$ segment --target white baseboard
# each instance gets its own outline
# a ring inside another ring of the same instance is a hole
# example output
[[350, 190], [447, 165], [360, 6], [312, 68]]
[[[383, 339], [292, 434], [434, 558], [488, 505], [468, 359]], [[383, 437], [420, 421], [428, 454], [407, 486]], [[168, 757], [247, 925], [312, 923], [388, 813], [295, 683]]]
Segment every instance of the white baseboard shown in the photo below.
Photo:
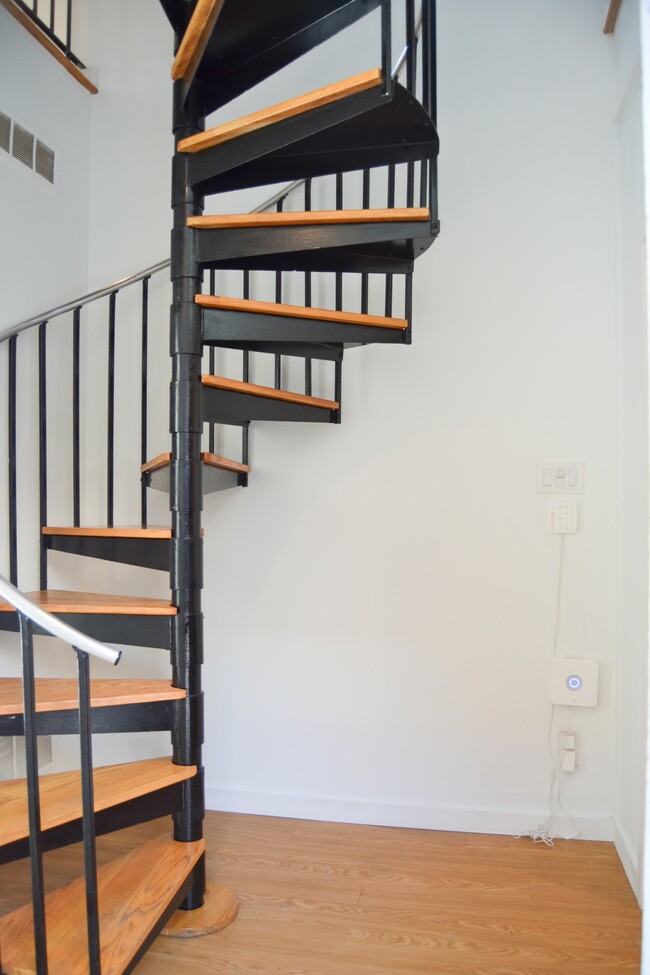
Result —
[[618, 820], [613, 820], [613, 840], [615, 847], [633, 891], [641, 908], [643, 906], [642, 879], [640, 875], [638, 857], [638, 853], [625, 829]]
[[[411, 803], [392, 803], [324, 797], [222, 789], [206, 786], [206, 807], [211, 810], [280, 817], [356, 824], [493, 834], [517, 834], [531, 829], [547, 815], [543, 809], [536, 813], [474, 808], [458, 808]], [[582, 839], [608, 841], [613, 839], [612, 820], [609, 816], [574, 816]], [[557, 835], [571, 836], [574, 830], [568, 821], [564, 823], [560, 820], [557, 825]]]

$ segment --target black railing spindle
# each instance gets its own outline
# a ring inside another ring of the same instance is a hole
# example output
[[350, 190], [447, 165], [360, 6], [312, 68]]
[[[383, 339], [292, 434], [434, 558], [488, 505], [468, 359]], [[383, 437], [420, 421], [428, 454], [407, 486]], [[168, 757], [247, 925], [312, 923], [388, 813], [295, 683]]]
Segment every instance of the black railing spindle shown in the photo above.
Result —
[[17, 336], [13, 336], [9, 341], [8, 356], [8, 476], [9, 552], [10, 580], [13, 585], [17, 585], [18, 569], [17, 536], [17, 406], [16, 398], [17, 392], [16, 372], [17, 362]]
[[411, 344], [412, 338], [412, 309], [413, 287], [413, 276], [412, 272], [408, 272], [405, 277], [405, 317], [407, 320], [407, 328], [405, 332], [405, 344]]
[[416, 46], [417, 42], [415, 18], [415, 5], [414, 0], [406, 0], [406, 43], [407, 47], [406, 66], [406, 86], [409, 93], [415, 94], [416, 67]]
[[47, 590], [47, 552], [41, 530], [47, 525], [47, 373], [47, 321], [40, 323], [38, 336], [39, 352], [39, 499], [40, 537], [40, 590]]
[[81, 308], [77, 307], [73, 313], [73, 372], [72, 395], [72, 419], [73, 487], [73, 526], [80, 526], [80, 318]]
[[117, 292], [113, 292], [109, 297], [108, 357], [107, 402], [107, 526], [111, 527], [114, 523], [114, 457], [115, 435], [115, 330], [116, 300]]
[[66, 41], [65, 41], [67, 49], [70, 50], [71, 48], [72, 22], [72, 0], [67, 0], [67, 7], [66, 34]]
[[21, 641], [25, 750], [29, 827], [29, 842], [33, 909], [34, 938], [37, 975], [47, 975], [48, 969], [42, 846], [41, 839], [41, 824], [40, 795], [38, 769], [38, 744], [36, 730], [36, 709], [32, 623], [23, 613], [18, 613]]
[[391, 21], [391, 0], [382, 0], [381, 13], [381, 46], [383, 90], [385, 94], [392, 90], [392, 45], [391, 32], [392, 28]]
[[[342, 310], [343, 300], [342, 296], [343, 288], [343, 273], [338, 270], [335, 274], [335, 306], [336, 310]], [[337, 211], [343, 210], [343, 174], [339, 172], [336, 176], [336, 196], [335, 207]]]
[[[367, 272], [361, 273], [361, 314], [368, 314], [369, 292], [369, 277]], [[362, 183], [362, 209], [369, 209], [370, 205], [370, 169], [364, 169]]]
[[[282, 356], [279, 354], [275, 354], [274, 384], [276, 389], [282, 388]], [[282, 304], [282, 270], [277, 270], [275, 274], [275, 304]], [[277, 202], [276, 209], [278, 213], [282, 212], [284, 205], [284, 197]]]
[[[304, 303], [305, 307], [311, 307], [312, 303], [312, 279], [310, 271], [304, 271]], [[312, 391], [312, 360], [309, 358], [305, 358], [305, 395], [311, 395]], [[306, 212], [312, 210], [312, 181], [310, 178], [305, 181], [304, 188], [304, 206]]]
[[97, 888], [96, 839], [95, 831], [92, 750], [90, 712], [91, 702], [88, 654], [75, 647], [78, 669], [79, 719], [81, 770], [83, 838], [88, 942], [90, 975], [101, 975], [99, 916]]
[[[148, 462], [148, 328], [149, 306], [149, 293], [148, 289], [150, 277], [142, 280], [141, 311], [141, 452], [141, 466]], [[147, 487], [145, 481], [141, 479], [141, 524], [144, 528], [147, 524]]]

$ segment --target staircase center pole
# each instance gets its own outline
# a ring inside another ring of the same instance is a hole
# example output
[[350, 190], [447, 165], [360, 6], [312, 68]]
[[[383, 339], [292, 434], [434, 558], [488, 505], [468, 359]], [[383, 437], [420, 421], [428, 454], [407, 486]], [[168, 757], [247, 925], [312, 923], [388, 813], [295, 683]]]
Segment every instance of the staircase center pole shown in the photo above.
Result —
[[[184, 783], [183, 809], [174, 815], [174, 838], [189, 843], [203, 837], [204, 781], [202, 762], [203, 724], [203, 700], [201, 684], [201, 667], [203, 660], [203, 620], [201, 608], [202, 566], [201, 512], [202, 504], [201, 436], [203, 423], [202, 412], [201, 364], [202, 352], [200, 310], [193, 299], [201, 289], [201, 275], [196, 258], [196, 230], [186, 227], [186, 218], [202, 213], [203, 201], [189, 186], [187, 155], [175, 153], [172, 174], [172, 197], [173, 223], [171, 253], [171, 273], [173, 292], [170, 329], [172, 366], [170, 413], [171, 450], [170, 495], [172, 534], [171, 581], [172, 598], [178, 612], [172, 623], [171, 652], [174, 686], [185, 688], [187, 697], [178, 707], [173, 734], [173, 760], [178, 765], [197, 765], [198, 775]], [[204, 120], [198, 107], [198, 86], [194, 85], [189, 99], [185, 100], [182, 82], [174, 85], [173, 129], [175, 142], [204, 129]], [[203, 904], [205, 890], [205, 863], [203, 857], [195, 869], [191, 889], [180, 908], [191, 911]]]

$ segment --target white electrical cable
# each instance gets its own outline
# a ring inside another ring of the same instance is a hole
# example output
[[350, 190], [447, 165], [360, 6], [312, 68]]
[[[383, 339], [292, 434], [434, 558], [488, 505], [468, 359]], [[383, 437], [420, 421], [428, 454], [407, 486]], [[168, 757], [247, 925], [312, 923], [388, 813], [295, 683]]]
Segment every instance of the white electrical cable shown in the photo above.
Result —
[[[558, 837], [553, 834], [552, 829], [554, 823], [561, 813], [570, 820], [575, 830], [574, 835], [566, 839], [577, 839], [581, 834], [573, 818], [564, 808], [561, 796], [561, 787], [565, 774], [561, 767], [561, 759], [556, 750], [553, 734], [553, 730], [557, 714], [555, 705], [551, 703], [551, 709], [547, 735], [547, 742], [552, 765], [552, 769], [548, 800], [549, 815], [531, 830], [515, 834], [514, 838], [518, 839], [524, 837], [532, 839], [534, 843], [543, 843], [548, 846], [553, 846], [554, 840]], [[558, 656], [561, 614], [561, 603], [565, 565], [565, 533], [561, 537], [555, 618], [553, 649], [553, 657]]]

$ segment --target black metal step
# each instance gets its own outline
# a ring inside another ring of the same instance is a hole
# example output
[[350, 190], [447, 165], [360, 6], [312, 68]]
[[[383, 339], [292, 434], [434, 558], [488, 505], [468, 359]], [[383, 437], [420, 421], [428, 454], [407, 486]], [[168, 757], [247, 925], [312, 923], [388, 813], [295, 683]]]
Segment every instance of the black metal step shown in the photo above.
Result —
[[[183, 152], [183, 142], [179, 143], [179, 155], [175, 156], [174, 165], [184, 169], [189, 155], [189, 177], [191, 185], [203, 193], [215, 191], [209, 188], [221, 174], [228, 174], [232, 185], [238, 187], [246, 186], [246, 182], [231, 171], [249, 165], [254, 161], [254, 172], [251, 185], [265, 184], [275, 181], [270, 172], [267, 178], [264, 174], [265, 160], [269, 153], [291, 146], [297, 150], [302, 141], [326, 131], [330, 137], [330, 145], [340, 144], [338, 129], [339, 123], [349, 123], [381, 106], [390, 96], [385, 95], [380, 84], [366, 90], [352, 94], [320, 106], [251, 131], [197, 152]], [[289, 178], [276, 164], [275, 171], [280, 172], [274, 179], [280, 181]], [[326, 171], [336, 172], [336, 168]], [[303, 175], [311, 175], [307, 170]]]
[[[197, 91], [200, 95], [203, 115], [208, 115], [361, 18], [379, 6], [380, 0], [285, 0], [278, 4], [271, 4], [266, 0], [226, 0], [196, 75]], [[176, 32], [183, 36], [194, 6], [186, 0], [159, 0]]]
[[[240, 425], [253, 420], [297, 422], [340, 423], [339, 403], [298, 394], [290, 394], [270, 388], [209, 376], [203, 376], [203, 421]], [[289, 395], [291, 399], [281, 398]]]
[[[222, 227], [214, 229], [201, 229], [198, 235], [198, 260], [203, 268], [229, 267], [234, 268], [275, 268], [303, 270], [382, 271], [381, 258], [387, 258], [393, 262], [395, 270], [409, 270], [412, 262], [432, 245], [435, 233], [426, 221], [387, 222], [364, 223], [246, 227]], [[328, 253], [345, 247], [345, 253], [338, 255]], [[311, 252], [311, 261], [305, 258]], [[225, 263], [223, 254], [229, 255]]]
[[[242, 146], [238, 138], [229, 149], [224, 144], [194, 155], [190, 163], [190, 178], [194, 186], [206, 195], [255, 186], [434, 158], [438, 154], [439, 140], [433, 123], [420, 103], [400, 85], [395, 84], [393, 99], [380, 101], [369, 109], [350, 118], [340, 117], [325, 127], [326, 118], [317, 111], [309, 113], [312, 131], [277, 148], [268, 141], [269, 127], [257, 134], [256, 145]], [[279, 127], [274, 137], [276, 142], [284, 135]], [[320, 129], [314, 126], [319, 121]]]
[[109, 561], [170, 572], [171, 533], [165, 538], [118, 534], [119, 530], [112, 534], [78, 535], [65, 532], [57, 533], [55, 529], [46, 529], [43, 534], [43, 542], [47, 549]]
[[[286, 310], [291, 309], [291, 314], [264, 313], [257, 309], [266, 307], [262, 303], [213, 298], [209, 296], [197, 296], [197, 303], [202, 306], [203, 344], [255, 351], [269, 352], [341, 362], [344, 348], [373, 343], [390, 344], [405, 344], [407, 340], [407, 322], [401, 327], [367, 324], [373, 320], [370, 316], [350, 315], [348, 321], [337, 320], [341, 313], [334, 313], [333, 320], [328, 320], [328, 310], [319, 310], [324, 318], [315, 320], [310, 309], [304, 308], [302, 318], [298, 307], [285, 306]], [[214, 301], [222, 301], [222, 307], [209, 306]]]

